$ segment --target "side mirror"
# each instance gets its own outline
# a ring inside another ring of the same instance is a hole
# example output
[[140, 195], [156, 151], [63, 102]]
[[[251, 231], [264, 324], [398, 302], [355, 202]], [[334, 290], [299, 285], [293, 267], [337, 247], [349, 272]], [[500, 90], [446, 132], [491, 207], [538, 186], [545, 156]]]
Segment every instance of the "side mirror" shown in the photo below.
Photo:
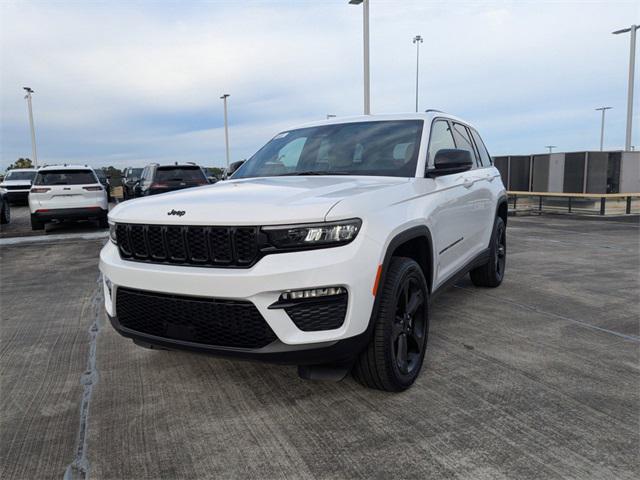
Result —
[[242, 161], [237, 161], [230, 164], [227, 173], [227, 178], [228, 178], [239, 168], [244, 164], [245, 160], [240, 160]]
[[141, 188], [140, 181], [136, 181], [134, 185], [133, 186], [134, 193], [135, 195], [139, 195], [141, 192]]
[[473, 163], [470, 152], [466, 150], [456, 149], [441, 149], [436, 154], [434, 161], [434, 168], [432, 168], [427, 170], [427, 177], [432, 178], [440, 176], [464, 172], [469, 170], [473, 167]]
[[210, 184], [214, 184], [219, 180], [214, 176], [208, 176], [207, 179]]

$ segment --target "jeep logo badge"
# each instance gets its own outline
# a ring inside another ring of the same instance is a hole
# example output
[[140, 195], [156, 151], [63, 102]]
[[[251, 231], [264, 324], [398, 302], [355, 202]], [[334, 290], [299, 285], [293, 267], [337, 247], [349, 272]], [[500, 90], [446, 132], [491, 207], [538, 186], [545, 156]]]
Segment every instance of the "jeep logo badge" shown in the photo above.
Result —
[[180, 217], [181, 217], [187, 213], [183, 210], [178, 210], [172, 209], [171, 211], [167, 212], [167, 215], [171, 216], [172, 215], [176, 215]]

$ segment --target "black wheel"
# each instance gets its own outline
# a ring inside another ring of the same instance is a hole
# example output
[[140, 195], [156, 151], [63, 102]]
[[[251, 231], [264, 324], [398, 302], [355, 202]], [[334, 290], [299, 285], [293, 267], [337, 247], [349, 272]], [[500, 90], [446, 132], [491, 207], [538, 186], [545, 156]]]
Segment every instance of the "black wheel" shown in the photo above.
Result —
[[2, 203], [0, 215], [0, 224], [8, 224], [10, 221], [10, 206], [9, 202], [5, 199], [1, 201], [3, 202]]
[[32, 230], [44, 230], [45, 226], [45, 224], [34, 216], [35, 215], [31, 215], [31, 226]]
[[379, 306], [375, 320], [373, 337], [354, 365], [353, 374], [357, 381], [368, 387], [388, 391], [397, 392], [407, 389], [413, 384], [421, 369], [427, 345], [429, 324], [427, 283], [421, 268], [414, 260], [402, 257], [394, 257], [389, 266], [384, 283], [379, 290]]
[[484, 287], [497, 287], [501, 284], [504, 277], [506, 265], [506, 228], [504, 220], [500, 217], [496, 217], [490, 247], [490, 260], [485, 264], [475, 269], [470, 272], [470, 277], [474, 285]]

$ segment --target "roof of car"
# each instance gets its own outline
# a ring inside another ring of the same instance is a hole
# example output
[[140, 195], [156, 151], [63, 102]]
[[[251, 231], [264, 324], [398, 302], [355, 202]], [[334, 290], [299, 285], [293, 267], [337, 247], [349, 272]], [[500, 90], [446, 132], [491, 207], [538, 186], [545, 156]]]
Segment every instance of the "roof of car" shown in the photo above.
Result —
[[38, 169], [38, 171], [57, 170], [88, 170], [95, 171], [92, 167], [85, 165], [73, 165], [66, 164], [62, 165], [47, 165]]
[[34, 168], [16, 168], [14, 169], [9, 170], [5, 173], [18, 172], [33, 172], [38, 171]]
[[337, 124], [379, 121], [418, 120], [430, 121], [437, 117], [442, 117], [460, 121], [467, 124], [470, 123], [453, 115], [437, 110], [428, 110], [424, 112], [412, 113], [378, 114], [374, 115], [365, 115], [345, 117], [333, 117], [329, 119], [317, 121], [295, 126], [291, 129]]

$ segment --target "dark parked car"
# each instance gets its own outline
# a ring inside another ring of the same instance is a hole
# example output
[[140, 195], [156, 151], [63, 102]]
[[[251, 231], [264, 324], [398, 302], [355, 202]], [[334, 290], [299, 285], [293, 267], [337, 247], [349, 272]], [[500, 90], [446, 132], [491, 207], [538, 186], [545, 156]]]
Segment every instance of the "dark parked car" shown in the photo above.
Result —
[[95, 169], [94, 171], [99, 181], [102, 185], [106, 191], [107, 195], [107, 201], [110, 202], [112, 201], [111, 192], [110, 178], [108, 177], [102, 169]]
[[10, 221], [10, 205], [7, 192], [4, 188], [0, 188], [0, 224], [8, 224]]
[[201, 167], [193, 163], [179, 164], [177, 163], [173, 165], [166, 165], [152, 164], [145, 167], [142, 172], [140, 180], [136, 184], [134, 188], [134, 196], [136, 197], [152, 195], [177, 190], [209, 184], [209, 182], [206, 175]]
[[136, 184], [140, 179], [142, 172], [143, 168], [133, 168], [129, 167], [124, 170], [122, 182], [123, 194], [123, 199], [126, 200], [134, 197], [134, 188]]

